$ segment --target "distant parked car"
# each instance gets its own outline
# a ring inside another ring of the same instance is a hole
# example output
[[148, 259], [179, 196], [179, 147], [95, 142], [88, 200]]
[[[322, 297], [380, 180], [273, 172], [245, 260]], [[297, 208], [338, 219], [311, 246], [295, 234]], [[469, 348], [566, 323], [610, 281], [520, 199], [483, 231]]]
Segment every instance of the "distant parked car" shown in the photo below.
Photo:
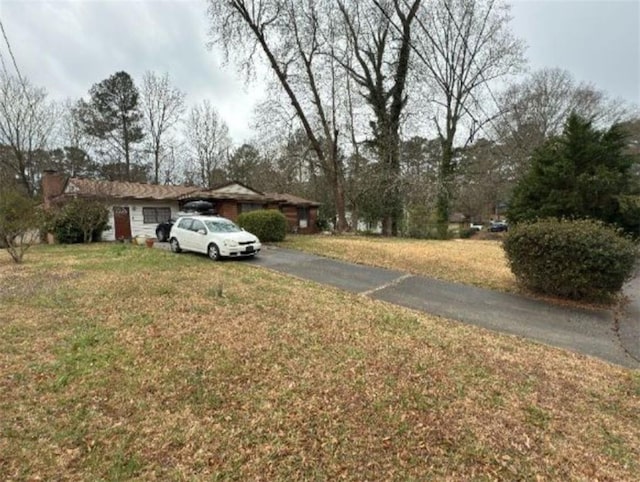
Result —
[[228, 219], [219, 216], [203, 215], [191, 215], [178, 218], [170, 233], [171, 252], [178, 253], [184, 250], [206, 254], [213, 260], [218, 260], [224, 257], [241, 257], [254, 256], [261, 251], [261, 243], [256, 236], [242, 229]]
[[166, 221], [158, 224], [156, 231], [156, 238], [161, 242], [165, 242], [169, 240], [170, 231], [175, 221], [174, 217]]
[[473, 231], [481, 231], [483, 228], [483, 224], [479, 223], [470, 223], [469, 229]]
[[508, 231], [508, 226], [506, 222], [502, 221], [494, 221], [496, 222], [491, 222], [489, 229], [490, 232], [504, 232]]

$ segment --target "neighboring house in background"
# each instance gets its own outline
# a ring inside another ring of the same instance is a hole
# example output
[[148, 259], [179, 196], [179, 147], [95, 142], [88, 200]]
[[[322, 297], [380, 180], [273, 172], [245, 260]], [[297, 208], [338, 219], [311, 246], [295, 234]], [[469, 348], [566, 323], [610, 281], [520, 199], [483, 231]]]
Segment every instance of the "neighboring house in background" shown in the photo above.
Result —
[[469, 228], [469, 222], [466, 216], [462, 213], [458, 212], [454, 212], [449, 215], [449, 231], [459, 233], [461, 230]]
[[120, 240], [140, 236], [155, 237], [156, 226], [160, 223], [176, 217], [185, 203], [196, 200], [205, 200], [213, 203], [216, 213], [235, 222], [239, 214], [260, 209], [276, 209], [281, 211], [287, 219], [290, 231], [305, 234], [317, 233], [316, 225], [319, 203], [303, 199], [289, 194], [263, 193], [237, 182], [230, 182], [211, 189], [183, 186], [158, 185], [115, 181], [103, 181], [80, 178], [66, 178], [56, 171], [44, 171], [42, 185], [45, 209], [62, 204], [68, 199], [77, 198], [97, 199], [104, 202], [109, 212], [109, 229], [103, 233], [103, 241]]
[[[368, 222], [358, 218], [357, 225], [355, 228], [356, 232], [364, 233], [381, 234], [382, 232], [382, 221]], [[354, 227], [354, 223], [353, 214], [350, 210], [345, 213], [347, 222], [349, 226]]]

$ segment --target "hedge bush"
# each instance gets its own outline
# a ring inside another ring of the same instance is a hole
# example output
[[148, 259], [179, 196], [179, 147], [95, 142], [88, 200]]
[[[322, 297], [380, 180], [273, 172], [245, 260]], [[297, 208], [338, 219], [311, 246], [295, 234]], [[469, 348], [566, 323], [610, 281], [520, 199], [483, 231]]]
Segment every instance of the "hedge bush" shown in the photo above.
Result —
[[53, 233], [57, 242], [62, 244], [85, 243], [100, 240], [103, 231], [107, 229], [109, 212], [103, 203], [98, 201], [82, 199], [73, 199], [64, 205], [61, 209], [50, 214], [47, 224], [47, 230]]
[[461, 228], [459, 232], [459, 235], [460, 239], [468, 239], [472, 237], [476, 234], [478, 233], [478, 231], [474, 229], [468, 228]]
[[513, 226], [505, 238], [503, 245], [512, 271], [520, 284], [536, 292], [577, 300], [606, 301], [611, 299], [633, 275], [638, 258], [638, 246], [629, 238], [621, 235], [620, 231], [594, 220], [544, 220], [536, 222], [524, 223]]
[[241, 214], [237, 221], [239, 226], [254, 234], [263, 242], [275, 242], [284, 240], [287, 229], [287, 221], [285, 216], [280, 212], [276, 210], [259, 210]]

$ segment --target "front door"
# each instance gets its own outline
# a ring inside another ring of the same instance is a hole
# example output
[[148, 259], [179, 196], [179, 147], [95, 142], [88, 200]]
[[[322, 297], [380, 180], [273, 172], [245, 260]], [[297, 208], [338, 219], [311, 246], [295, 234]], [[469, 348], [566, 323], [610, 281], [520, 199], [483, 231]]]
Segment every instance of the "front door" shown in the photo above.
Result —
[[113, 209], [114, 215], [115, 237], [116, 240], [131, 239], [131, 228], [129, 212], [129, 208], [122, 206], [114, 206]]

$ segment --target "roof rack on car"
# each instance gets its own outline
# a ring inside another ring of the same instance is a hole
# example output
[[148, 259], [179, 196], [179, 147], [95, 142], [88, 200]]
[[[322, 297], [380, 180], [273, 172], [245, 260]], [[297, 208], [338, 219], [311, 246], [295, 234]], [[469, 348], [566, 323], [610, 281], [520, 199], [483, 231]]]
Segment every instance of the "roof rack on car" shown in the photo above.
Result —
[[190, 201], [184, 204], [178, 215], [209, 215], [214, 216], [218, 213], [215, 211], [214, 204], [208, 201], [200, 200], [196, 200], [194, 201]]
[[218, 213], [214, 211], [207, 212], [193, 211], [180, 211], [177, 213], [177, 217], [188, 216], [193, 216], [195, 215], [200, 216], [218, 216]]

